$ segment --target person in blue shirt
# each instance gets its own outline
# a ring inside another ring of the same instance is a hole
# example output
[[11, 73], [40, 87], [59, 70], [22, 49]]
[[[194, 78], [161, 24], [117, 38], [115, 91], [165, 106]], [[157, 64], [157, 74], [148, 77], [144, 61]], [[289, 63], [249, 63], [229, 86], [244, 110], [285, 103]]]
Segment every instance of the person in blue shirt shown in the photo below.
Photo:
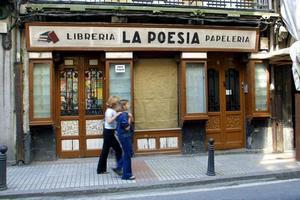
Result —
[[123, 100], [120, 100], [120, 108], [122, 112], [117, 118], [116, 120], [117, 122], [117, 126], [116, 131], [123, 150], [122, 159], [122, 167], [123, 171], [122, 175], [122, 179], [127, 180], [134, 180], [135, 178], [132, 173], [131, 161], [132, 151], [131, 129], [131, 125], [133, 121], [133, 117], [131, 113], [127, 113], [130, 107], [129, 101], [125, 99], [121, 99]]

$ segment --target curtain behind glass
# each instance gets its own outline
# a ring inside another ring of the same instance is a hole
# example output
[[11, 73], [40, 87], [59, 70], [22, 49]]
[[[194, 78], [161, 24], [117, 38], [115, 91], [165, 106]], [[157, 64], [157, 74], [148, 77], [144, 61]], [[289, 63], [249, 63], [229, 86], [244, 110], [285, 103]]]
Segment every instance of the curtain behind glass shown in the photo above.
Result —
[[206, 112], [206, 100], [205, 102], [206, 96], [205, 81], [205, 77], [204, 64], [202, 63], [187, 63], [186, 66], [186, 111], [188, 114], [195, 113], [202, 113]]
[[256, 111], [266, 111], [267, 109], [267, 70], [265, 65], [263, 64], [256, 64], [255, 69], [255, 107]]
[[51, 104], [50, 106], [51, 98], [51, 93], [50, 84], [51, 86], [50, 79], [50, 64], [48, 63], [35, 63], [33, 67], [33, 97], [33, 108], [34, 106], [33, 117], [36, 118], [47, 118], [51, 117]]

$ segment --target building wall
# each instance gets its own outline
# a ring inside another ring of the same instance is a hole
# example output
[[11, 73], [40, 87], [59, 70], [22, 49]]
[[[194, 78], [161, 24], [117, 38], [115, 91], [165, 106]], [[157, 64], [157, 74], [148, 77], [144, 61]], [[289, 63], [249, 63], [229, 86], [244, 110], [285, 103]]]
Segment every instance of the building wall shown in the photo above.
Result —
[[[15, 124], [14, 101], [14, 59], [15, 51], [13, 44], [10, 50], [5, 50], [1, 43], [0, 50], [0, 131], [1, 129], [0, 136], [0, 144], [8, 145], [8, 150], [7, 154], [8, 158], [8, 162], [15, 162], [16, 158], [15, 156], [16, 152], [16, 133]], [[12, 45], [14, 42], [14, 34], [12, 31]], [[0, 41], [2, 42], [2, 36], [4, 35], [0, 34]]]

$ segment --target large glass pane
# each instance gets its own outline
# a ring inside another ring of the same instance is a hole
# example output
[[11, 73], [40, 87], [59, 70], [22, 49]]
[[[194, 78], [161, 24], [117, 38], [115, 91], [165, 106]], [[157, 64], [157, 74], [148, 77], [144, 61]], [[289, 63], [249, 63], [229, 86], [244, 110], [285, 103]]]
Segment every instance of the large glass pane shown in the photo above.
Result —
[[256, 111], [266, 111], [267, 109], [267, 80], [268, 74], [266, 66], [262, 63], [256, 63], [255, 68], [255, 107]]
[[33, 67], [33, 109], [34, 107], [33, 113], [33, 117], [36, 118], [50, 118], [51, 116], [51, 83], [50, 78], [51, 76], [50, 71], [51, 73], [50, 64], [48, 63], [35, 63]]
[[109, 83], [109, 87], [110, 95], [113, 95], [118, 96], [122, 99], [128, 99], [131, 103], [131, 79], [130, 64], [126, 63], [111, 63], [110, 66]]
[[64, 116], [71, 116], [78, 115], [78, 71], [72, 68], [67, 68], [69, 69], [65, 69], [60, 72], [60, 85], [61, 105], [61, 115]]
[[235, 69], [229, 69], [225, 71], [226, 87], [226, 111], [239, 111], [240, 109], [240, 96], [239, 75], [239, 71]]
[[86, 70], [85, 73], [85, 98], [86, 106], [85, 111], [87, 115], [102, 115], [103, 113], [103, 71], [95, 68], [91, 68], [93, 69]]
[[205, 72], [205, 68], [203, 63], [187, 63], [186, 66], [186, 112], [190, 114], [193, 113], [205, 113], [206, 111], [206, 99]]

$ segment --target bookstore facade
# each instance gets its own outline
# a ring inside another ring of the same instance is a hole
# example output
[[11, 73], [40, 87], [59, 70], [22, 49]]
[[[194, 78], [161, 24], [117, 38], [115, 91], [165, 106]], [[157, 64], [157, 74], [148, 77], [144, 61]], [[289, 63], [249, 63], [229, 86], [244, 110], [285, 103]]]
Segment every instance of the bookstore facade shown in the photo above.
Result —
[[26, 45], [28, 57], [29, 90], [29, 121], [31, 132], [42, 140], [52, 141], [53, 145], [46, 146], [47, 151], [61, 158], [98, 156], [103, 142], [102, 133], [106, 99], [112, 94], [130, 100], [135, 120], [134, 151], [139, 154], [174, 153], [193, 153], [205, 150], [207, 138], [215, 138], [216, 149], [225, 149], [246, 148], [246, 120], [256, 118], [266, 118], [270, 116], [269, 70], [267, 60], [252, 59], [247, 55], [258, 51], [259, 31], [255, 28], [204, 26], [180, 25], [159, 25], [109, 24], [49, 23], [26, 23]]

